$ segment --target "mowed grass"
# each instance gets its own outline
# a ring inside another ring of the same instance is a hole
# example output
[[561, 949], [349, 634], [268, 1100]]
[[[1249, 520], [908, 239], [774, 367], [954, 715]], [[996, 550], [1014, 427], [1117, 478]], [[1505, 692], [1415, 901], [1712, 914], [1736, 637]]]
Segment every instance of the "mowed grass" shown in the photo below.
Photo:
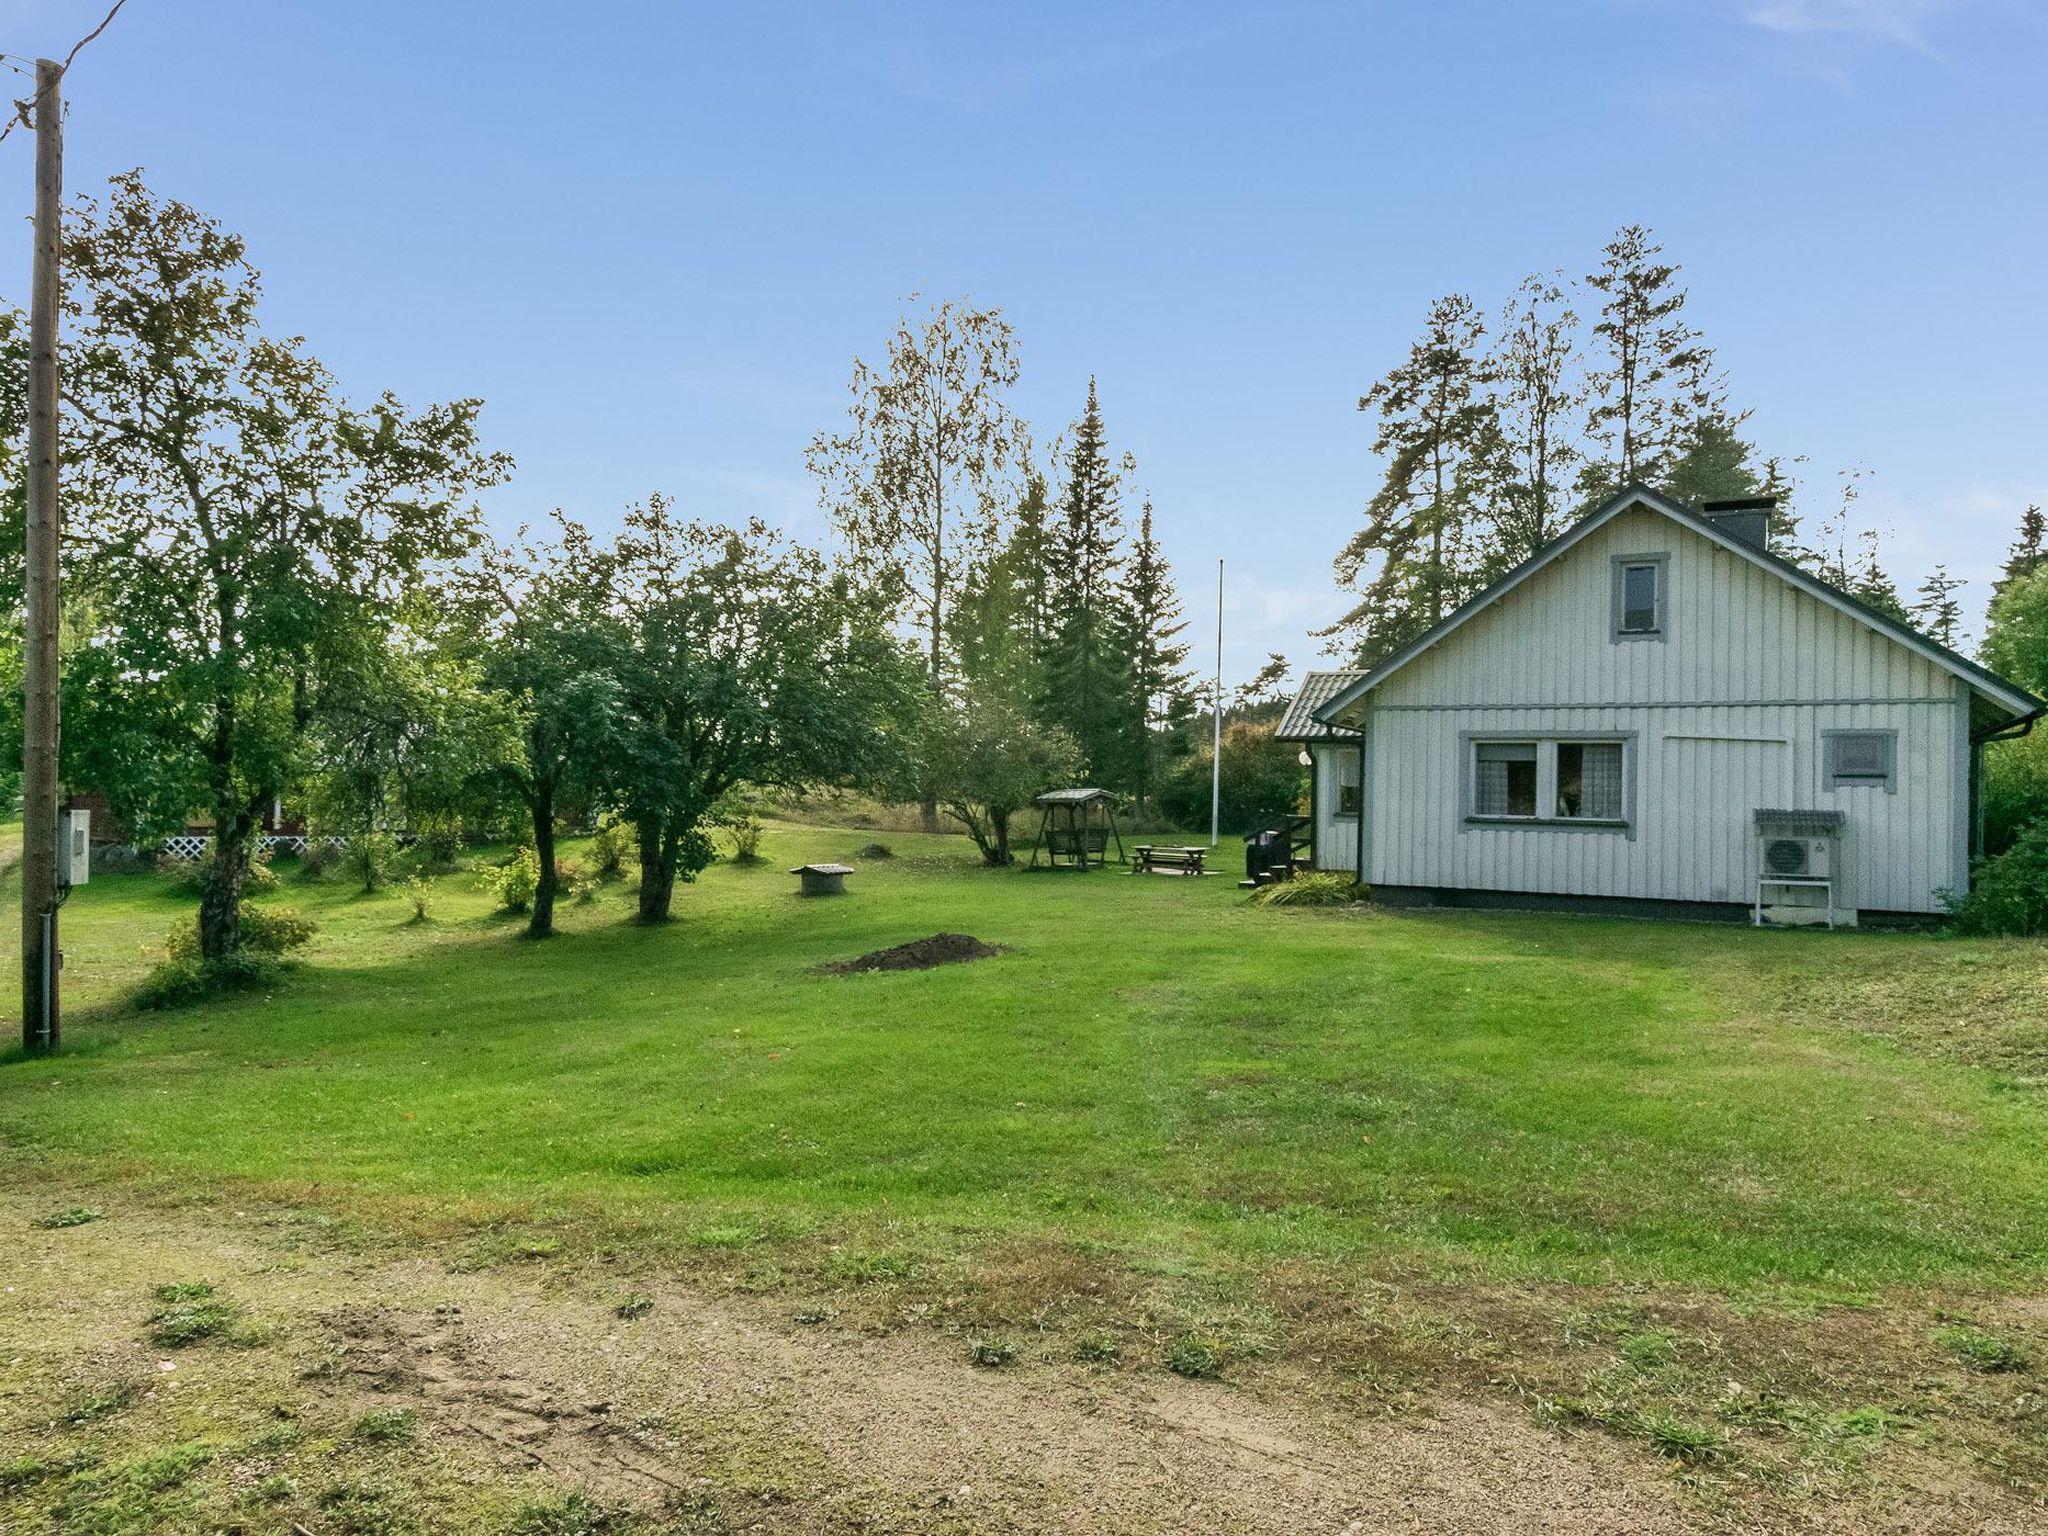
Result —
[[[403, 895], [293, 882], [261, 899], [301, 906], [322, 925], [303, 972], [276, 992], [168, 1014], [137, 1014], [122, 1001], [191, 899], [158, 876], [98, 877], [66, 906], [68, 1046], [56, 1059], [0, 1061], [0, 1152], [25, 1179], [39, 1162], [75, 1183], [128, 1180], [202, 1191], [239, 1179], [312, 1200], [591, 1221], [685, 1248], [827, 1242], [879, 1253], [958, 1252], [1017, 1239], [1066, 1245], [1151, 1273], [1233, 1273], [1299, 1260], [1454, 1279], [1696, 1285], [1735, 1295], [1787, 1288], [1840, 1297], [1906, 1284], [2019, 1289], [2040, 1282], [2048, 1242], [2048, 1106], [2015, 1078], [1838, 1026], [1825, 1004], [1873, 974], [2037, 968], [2041, 947], [1534, 916], [1258, 909], [1224, 876], [1204, 880], [983, 871], [961, 839], [889, 833], [895, 860], [852, 857], [873, 834], [778, 824], [757, 867], [716, 866], [677, 894], [677, 923], [640, 928], [620, 887], [564, 911], [560, 937], [531, 943], [462, 874], [441, 879], [433, 921], [412, 925]], [[941, 931], [968, 932], [1010, 952], [926, 973], [826, 974], [822, 964]], [[856, 864], [845, 899], [802, 901], [786, 866], [824, 857]], [[1993, 1006], [2024, 1009], [2040, 990], [2005, 985]]]

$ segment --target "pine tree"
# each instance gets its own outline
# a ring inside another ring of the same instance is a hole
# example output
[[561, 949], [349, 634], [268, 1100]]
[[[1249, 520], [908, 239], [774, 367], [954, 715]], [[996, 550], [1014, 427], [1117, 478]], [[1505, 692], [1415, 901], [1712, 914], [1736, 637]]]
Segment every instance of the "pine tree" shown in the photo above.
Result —
[[1853, 469], [1842, 473], [1840, 499], [1835, 511], [1820, 524], [1816, 544], [1796, 550], [1794, 558], [1824, 580], [1889, 617], [1906, 623], [1911, 617], [1892, 578], [1881, 565], [1882, 534], [1873, 526], [1858, 527], [1855, 511], [1865, 470]]
[[1993, 585], [1994, 598], [2008, 583], [2032, 574], [2048, 562], [2048, 523], [2039, 504], [2030, 504], [2022, 513], [2016, 539], [2010, 549], [1999, 581]]
[[1476, 499], [1493, 436], [1488, 367], [1477, 350], [1484, 333], [1481, 315], [1467, 295], [1453, 294], [1436, 301], [1409, 356], [1360, 397], [1359, 408], [1380, 418], [1373, 449], [1387, 461], [1385, 482], [1368, 505], [1366, 526], [1336, 556], [1335, 571], [1340, 586], [1360, 590], [1360, 602], [1324, 634], [1363, 662], [1382, 656], [1431, 627], [1475, 589], [1481, 574], [1473, 540]]
[[1189, 645], [1179, 638], [1187, 627], [1169, 569], [1155, 538], [1153, 509], [1149, 498], [1143, 503], [1139, 531], [1124, 572], [1116, 628], [1117, 647], [1127, 659], [1130, 696], [1126, 706], [1126, 759], [1116, 787], [1129, 790], [1141, 809], [1148, 804], [1162, 777], [1159, 767], [1191, 714]]
[[1594, 334], [1605, 357], [1590, 375], [1586, 436], [1601, 452], [1586, 464], [1578, 484], [1588, 510], [1628, 483], [1663, 484], [1682, 451], [1688, 424], [1714, 396], [1712, 354], [1681, 316], [1687, 294], [1674, 283], [1680, 268], [1658, 259], [1663, 251], [1644, 226], [1630, 225], [1618, 232], [1605, 249], [1602, 266], [1585, 280], [1603, 299]]
[[1561, 273], [1526, 277], [1504, 308], [1500, 339], [1492, 358], [1500, 438], [1494, 502], [1493, 564], [1500, 572], [1521, 562], [1562, 529], [1566, 515], [1563, 503], [1571, 467], [1580, 455], [1566, 420], [1580, 403], [1573, 377], [1577, 364], [1578, 315], [1571, 309]]
[[1908, 610], [1925, 634], [1953, 650], [1960, 640], [1961, 606], [1954, 594], [1968, 584], [1966, 580], [1950, 576], [1945, 565], [1937, 564], [1917, 590], [1918, 601]]
[[1113, 616], [1122, 561], [1121, 481], [1110, 459], [1095, 381], [1091, 375], [1085, 411], [1074, 427], [1052, 537], [1053, 630], [1046, 669], [1046, 720], [1064, 726], [1080, 746], [1090, 773], [1114, 773], [1117, 767], [1122, 701], [1129, 696], [1128, 663], [1114, 643]]

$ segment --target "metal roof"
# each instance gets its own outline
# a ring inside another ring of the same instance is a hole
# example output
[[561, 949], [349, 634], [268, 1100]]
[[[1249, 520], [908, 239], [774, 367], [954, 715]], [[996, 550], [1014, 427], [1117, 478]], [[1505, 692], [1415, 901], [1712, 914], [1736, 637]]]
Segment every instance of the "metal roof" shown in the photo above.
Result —
[[2005, 710], [2014, 724], [2048, 712], [2048, 704], [1910, 626], [1879, 612], [1781, 556], [1730, 536], [1693, 508], [1635, 483], [1616, 494], [1608, 503], [1553, 540], [1413, 642], [1341, 690], [1316, 712], [1317, 719], [1343, 711], [1362, 695], [1629, 506], [1643, 505], [1698, 533], [1724, 549], [1749, 560], [1963, 678], [1985, 698]]
[[1044, 792], [1034, 797], [1033, 803], [1041, 805], [1086, 803], [1098, 799], [1113, 800], [1117, 798], [1113, 792], [1103, 788], [1087, 787], [1075, 787]]
[[1275, 739], [1306, 741], [1351, 735], [1315, 718], [1315, 713], [1339, 692], [1366, 676], [1363, 670], [1334, 670], [1308, 673], [1297, 696], [1291, 703], [1275, 731]]

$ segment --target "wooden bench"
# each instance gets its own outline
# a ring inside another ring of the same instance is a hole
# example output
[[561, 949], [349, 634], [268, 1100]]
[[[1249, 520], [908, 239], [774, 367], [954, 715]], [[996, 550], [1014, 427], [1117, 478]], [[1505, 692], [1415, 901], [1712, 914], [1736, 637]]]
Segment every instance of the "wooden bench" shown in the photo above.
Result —
[[1149, 873], [1172, 870], [1188, 876], [1205, 874], [1204, 863], [1208, 849], [1199, 846], [1165, 847], [1150, 845], [1136, 845], [1133, 850], [1137, 860], [1134, 873]]

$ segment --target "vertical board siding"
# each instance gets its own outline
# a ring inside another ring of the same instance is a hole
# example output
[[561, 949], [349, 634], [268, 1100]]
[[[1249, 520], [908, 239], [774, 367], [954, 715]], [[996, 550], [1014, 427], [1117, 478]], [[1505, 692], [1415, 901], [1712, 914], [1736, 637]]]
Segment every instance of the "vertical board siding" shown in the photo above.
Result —
[[[1964, 860], [1957, 740], [1960, 682], [1944, 669], [1657, 513], [1639, 508], [1623, 514], [1373, 690], [1367, 812], [1371, 819], [1369, 881], [1384, 884], [1714, 902], [1749, 902], [1757, 871], [1752, 812], [1759, 807], [1831, 807], [1847, 815], [1839, 898], [1847, 908], [1935, 913]], [[1631, 836], [1609, 831], [1464, 825], [1464, 735], [1632, 732], [1635, 820]], [[1610, 637], [1611, 556], [1668, 553], [1668, 638], [1615, 643]], [[1823, 732], [1851, 727], [1897, 731], [1897, 789], [1824, 787]], [[1336, 854], [1348, 821], [1317, 847]]]
[[1318, 869], [1355, 873], [1357, 865], [1357, 817], [1341, 817], [1336, 814], [1340, 763], [1347, 757], [1356, 762], [1358, 748], [1355, 742], [1347, 740], [1339, 743], [1318, 743], [1310, 748], [1314, 761], [1316, 821], [1314, 827], [1313, 858]]

